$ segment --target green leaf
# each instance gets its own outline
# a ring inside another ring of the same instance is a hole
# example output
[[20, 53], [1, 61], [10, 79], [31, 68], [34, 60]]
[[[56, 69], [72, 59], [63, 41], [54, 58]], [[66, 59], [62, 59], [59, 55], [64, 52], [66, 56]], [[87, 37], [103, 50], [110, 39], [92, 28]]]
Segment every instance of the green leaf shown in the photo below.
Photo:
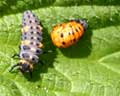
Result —
[[[120, 0], [0, 0], [0, 46], [1, 44], [0, 51], [0, 92], [1, 96], [119, 96], [120, 94], [120, 42], [119, 44], [120, 38]], [[45, 62], [44, 66], [39, 64], [35, 66], [33, 74], [33, 78], [30, 78], [28, 74], [23, 74], [16, 70], [10, 74], [9, 70], [13, 64], [15, 64], [20, 60], [11, 58], [15, 53], [19, 53], [19, 49], [21, 34], [22, 14], [26, 9], [32, 10], [38, 17], [42, 23], [44, 27], [44, 36], [43, 34], [45, 48], [43, 50], [51, 50], [49, 49], [55, 50], [51, 53], [40, 56], [40, 58]], [[66, 49], [60, 49], [55, 47], [52, 43], [50, 37], [50, 33], [55, 25], [59, 23], [65, 22], [74, 18], [84, 18], [88, 20], [89, 27], [79, 42], [72, 46]]]

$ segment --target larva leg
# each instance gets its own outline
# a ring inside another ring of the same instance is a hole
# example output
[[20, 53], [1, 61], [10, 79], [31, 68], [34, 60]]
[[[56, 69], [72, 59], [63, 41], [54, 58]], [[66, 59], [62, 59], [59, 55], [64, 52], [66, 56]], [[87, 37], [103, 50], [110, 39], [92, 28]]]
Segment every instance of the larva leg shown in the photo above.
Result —
[[13, 65], [9, 71], [10, 72], [16, 67], [21, 65], [18, 63], [14, 65]]
[[44, 51], [43, 54], [53, 53], [52, 52], [54, 51], [52, 50], [47, 50], [49, 51]]
[[18, 57], [19, 58], [20, 57], [19, 54], [15, 54], [11, 57], [13, 58]]
[[37, 62], [43, 65], [46, 63], [42, 61], [44, 60], [40, 60]]

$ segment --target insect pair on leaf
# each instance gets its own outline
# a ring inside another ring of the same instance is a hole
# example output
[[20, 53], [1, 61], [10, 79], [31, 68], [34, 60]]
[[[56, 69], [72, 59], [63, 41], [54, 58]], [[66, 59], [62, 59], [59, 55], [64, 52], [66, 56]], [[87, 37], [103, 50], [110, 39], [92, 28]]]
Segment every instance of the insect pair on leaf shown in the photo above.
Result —
[[[23, 13], [22, 26], [22, 35], [20, 48], [20, 52], [17, 56], [19, 56], [20, 59], [18, 63], [12, 66], [10, 70], [11, 72], [15, 67], [19, 67], [18, 68], [22, 73], [27, 72], [29, 73], [32, 78], [32, 72], [35, 64], [37, 64], [40, 60], [39, 61], [39, 56], [44, 53], [42, 47], [43, 49], [43, 45], [42, 42], [43, 38], [42, 34], [43, 34], [42, 28], [43, 30], [41, 23], [38, 18], [32, 11], [28, 10]], [[51, 38], [54, 45], [60, 48], [65, 48], [69, 47], [77, 42], [83, 35], [88, 26], [87, 22], [84, 20], [79, 19], [77, 20], [72, 20], [66, 23], [59, 24], [54, 27], [52, 32], [51, 33]], [[16, 54], [15, 55], [12, 57], [16, 56]]]

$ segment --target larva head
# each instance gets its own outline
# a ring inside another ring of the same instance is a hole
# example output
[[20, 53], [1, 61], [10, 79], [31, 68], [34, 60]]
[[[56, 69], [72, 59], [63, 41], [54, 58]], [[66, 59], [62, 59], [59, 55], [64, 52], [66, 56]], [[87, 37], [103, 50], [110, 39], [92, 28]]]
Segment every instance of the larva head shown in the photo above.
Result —
[[11, 72], [15, 67], [19, 66], [18, 70], [19, 69], [22, 73], [24, 73], [26, 72], [30, 74], [30, 77], [32, 77], [33, 66], [34, 65], [25, 60], [20, 60], [20, 62], [19, 63], [12, 66], [10, 70]]
[[33, 68], [33, 65], [28, 62], [25, 60], [20, 60], [19, 65], [20, 63], [20, 68], [21, 72], [24, 72], [22, 73], [27, 72], [32, 72]]

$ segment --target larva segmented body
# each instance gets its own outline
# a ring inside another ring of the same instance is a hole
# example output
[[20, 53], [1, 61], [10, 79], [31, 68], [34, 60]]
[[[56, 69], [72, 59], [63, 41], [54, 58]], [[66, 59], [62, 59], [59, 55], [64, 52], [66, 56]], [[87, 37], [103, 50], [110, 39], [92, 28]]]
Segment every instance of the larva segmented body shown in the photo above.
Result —
[[20, 48], [20, 52], [19, 57], [20, 55], [20, 60], [18, 64], [14, 65], [11, 69], [11, 71], [14, 67], [19, 66], [19, 69], [23, 72], [30, 72], [28, 73], [32, 74], [32, 69], [33, 71], [34, 64], [38, 63], [39, 59], [39, 55], [41, 55], [43, 53], [42, 48], [43, 47], [42, 40], [43, 39], [42, 34], [42, 27], [39, 21], [37, 16], [33, 13], [31, 11], [27, 10], [28, 11], [25, 11], [23, 15], [22, 26], [22, 35]]

